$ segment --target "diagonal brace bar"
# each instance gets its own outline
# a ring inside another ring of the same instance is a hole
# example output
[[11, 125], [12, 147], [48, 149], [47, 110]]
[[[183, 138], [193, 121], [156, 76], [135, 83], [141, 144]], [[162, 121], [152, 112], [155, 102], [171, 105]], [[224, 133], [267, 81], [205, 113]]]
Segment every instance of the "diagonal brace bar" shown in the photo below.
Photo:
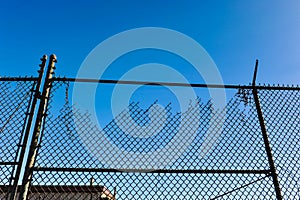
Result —
[[265, 146], [265, 148], [267, 155], [270, 169], [273, 182], [275, 188], [276, 196], [278, 200], [282, 200], [283, 198], [281, 194], [281, 191], [276, 170], [275, 164], [273, 158], [272, 152], [266, 128], [264, 121], [264, 119], [260, 104], [258, 93], [256, 86], [256, 79], [258, 67], [258, 60], [256, 60], [255, 70], [254, 73], [252, 85], [253, 87], [253, 94], [257, 112], [258, 118], [259, 120], [262, 133]]

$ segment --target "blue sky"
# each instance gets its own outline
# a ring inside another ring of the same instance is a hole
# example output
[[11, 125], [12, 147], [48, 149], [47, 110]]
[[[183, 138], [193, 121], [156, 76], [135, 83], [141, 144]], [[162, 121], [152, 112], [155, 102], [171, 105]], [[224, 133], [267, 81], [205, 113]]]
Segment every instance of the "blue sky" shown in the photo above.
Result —
[[267, 83], [289, 83], [299, 84], [300, 67], [300, 2], [296, 0], [282, 1], [240, 1], [236, 0], [224, 1], [181, 1], [175, 0], [155, 1], [93, 1], [87, 0], [79, 3], [75, 1], [27, 1], [19, 0], [2, 2], [0, 9], [0, 75], [4, 76], [35, 75], [39, 59], [44, 54], [55, 53], [58, 57], [56, 75], [75, 77], [82, 62], [89, 52], [100, 42], [113, 35], [129, 29], [148, 26], [169, 28], [183, 33], [193, 38], [205, 48], [218, 66], [225, 83], [230, 84], [247, 84], [251, 81], [256, 57], [260, 60], [260, 66], [258, 78], [258, 82]]
[[[100, 43], [111, 36], [126, 30], [143, 27], [162, 27], [172, 29], [184, 33], [199, 42], [207, 51], [215, 62], [226, 84], [247, 84], [252, 81], [255, 59], [260, 59], [260, 65], [257, 82], [264, 83], [274, 83], [299, 84], [300, 70], [300, 0], [285, 1], [281, 0], [272, 0], [252, 1], [234, 0], [206, 1], [198, 0], [188, 1], [170, 0], [160, 1], [156, 0], [98, 1], [85, 0], [79, 3], [75, 1], [34, 1], [12, 0], [1, 3], [0, 10], [0, 76], [36, 76], [40, 57], [44, 54], [55, 53], [58, 57], [56, 75], [71, 77], [75, 77], [81, 64], [90, 51]], [[164, 63], [172, 65], [175, 69], [180, 69], [181, 61], [165, 53], [149, 52], [138, 52], [123, 57], [112, 65], [117, 69], [112, 69], [105, 77], [110, 78], [120, 77], [125, 70], [118, 68], [118, 63], [122, 65], [129, 60], [128, 69], [132, 63], [139, 64], [167, 59]], [[103, 101], [98, 104], [100, 109], [107, 109], [110, 102], [110, 95], [103, 95], [107, 98], [98, 97]], [[157, 97], [155, 91], [146, 98], [141, 88], [141, 97], [152, 104]], [[184, 73], [187, 79], [196, 82], [203, 83], [202, 78], [196, 79], [192, 73]], [[107, 86], [106, 91], [112, 91], [111, 85]], [[140, 97], [135, 92], [133, 99]], [[104, 120], [111, 121], [106, 114]], [[65, 95], [65, 91], [61, 91], [61, 96]], [[59, 103], [63, 103], [61, 97]], [[136, 55], [138, 60], [134, 61]]]

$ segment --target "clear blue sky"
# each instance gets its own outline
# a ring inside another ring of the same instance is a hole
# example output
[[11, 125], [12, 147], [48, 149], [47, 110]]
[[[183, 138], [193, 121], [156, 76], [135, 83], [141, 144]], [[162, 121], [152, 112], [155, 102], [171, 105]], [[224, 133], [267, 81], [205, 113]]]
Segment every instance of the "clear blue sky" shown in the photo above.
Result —
[[82, 61], [95, 46], [107, 38], [122, 31], [134, 28], [152, 26], [169, 28], [183, 33], [195, 39], [207, 50], [219, 68], [225, 83], [232, 84], [247, 84], [251, 81], [256, 57], [260, 60], [260, 66], [258, 78], [258, 82], [267, 83], [289, 83], [299, 84], [300, 68], [300, 4], [298, 0], [281, 1], [277, 0], [253, 1], [227, 0], [221, 1], [183, 1], [173, 0], [159, 1], [155, 0], [147, 1], [94, 1], [86, 0], [79, 3], [75, 1], [35, 1], [13, 0], [0, 3], [0, 76], [36, 75], [37, 66], [41, 55], [55, 53], [58, 57], [56, 75], [74, 77]]
[[[71, 77], [75, 77], [81, 64], [90, 51], [101, 42], [111, 36], [126, 30], [141, 27], [162, 27], [172, 29], [183, 33], [193, 38], [203, 46], [214, 60], [226, 84], [247, 84], [251, 82], [256, 58], [260, 60], [259, 74], [257, 78], [260, 83], [272, 83], [300, 84], [300, 0], [266, 0], [256, 1], [234, 0], [213, 0], [209, 1], [199, 0], [126, 0], [121, 1], [109, 0], [105, 1], [101, 0], [67, 1], [41, 1], [9, 0], [1, 2], [0, 9], [0, 76], [36, 76], [40, 57], [44, 54], [56, 54], [58, 59], [56, 75]], [[102, 102], [98, 105], [100, 109], [109, 109], [110, 95], [103, 95]], [[109, 110], [103, 110], [104, 122], [111, 121]], [[157, 96], [146, 93], [152, 98], [143, 98], [153, 103]], [[139, 51], [136, 55], [142, 56], [147, 62], [151, 60]], [[121, 70], [110, 71], [121, 76]], [[143, 60], [139, 60], [138, 64], [142, 64]], [[168, 58], [168, 54], [161, 57]], [[198, 82], [203, 83], [200, 77]], [[151, 56], [151, 59], [158, 60]]]

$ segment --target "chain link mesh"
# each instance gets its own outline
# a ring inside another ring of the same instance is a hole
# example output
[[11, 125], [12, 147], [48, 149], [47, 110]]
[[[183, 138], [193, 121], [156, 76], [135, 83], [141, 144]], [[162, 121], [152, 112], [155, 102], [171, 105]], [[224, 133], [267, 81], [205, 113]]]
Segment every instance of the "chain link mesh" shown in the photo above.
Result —
[[300, 156], [299, 152], [300, 148], [300, 98], [300, 90], [286, 90], [282, 91], [262, 90], [259, 92], [263, 111], [265, 117], [265, 121], [273, 151], [274, 160], [277, 168], [279, 181], [283, 195], [287, 199], [300, 199]]
[[[70, 103], [69, 98], [69, 88], [72, 83], [63, 81], [54, 81], [50, 99], [47, 109], [47, 115], [43, 128], [28, 199], [104, 199], [108, 200], [143, 199], [240, 199], [276, 199], [274, 185], [252, 91], [244, 88], [234, 89], [234, 95], [228, 99], [226, 107], [215, 111], [217, 117], [222, 118], [226, 110], [224, 125], [212, 122], [213, 101], [207, 101], [198, 99], [192, 100], [186, 112], [190, 113], [187, 126], [183, 132], [184, 137], [180, 137], [176, 142], [172, 143], [180, 131], [180, 123], [184, 120], [181, 113], [172, 102], [164, 106], [166, 117], [165, 121], [156, 120], [151, 129], [156, 130], [157, 134], [147, 137], [132, 137], [138, 132], [137, 127], [148, 127], [151, 121], [150, 114], [155, 116], [161, 113], [161, 109], [155, 107], [156, 101], [144, 108], [141, 102], [132, 101], [127, 108], [112, 119], [100, 129], [93, 121], [91, 114]], [[300, 115], [300, 89], [285, 87], [270, 89], [257, 88], [271, 147], [283, 199], [300, 199], [299, 183], [300, 175], [299, 147]], [[0, 81], [0, 113], [1, 117], [0, 138], [0, 166], [1, 170], [0, 181], [0, 199], [4, 199], [9, 191], [18, 158], [19, 144], [21, 144], [28, 111], [35, 81]], [[120, 149], [125, 153], [116, 157], [98, 136], [102, 134], [116, 148]], [[175, 148], [169, 148], [167, 154], [157, 154], [161, 158], [134, 155], [145, 155], [164, 150], [171, 142]], [[217, 139], [207, 134], [210, 126], [215, 130], [222, 130]], [[205, 140], [207, 145], [212, 147], [206, 154], [202, 155]], [[195, 136], [191, 136], [190, 132], [196, 123], [197, 131]], [[156, 159], [165, 160], [167, 164], [158, 165]], [[196, 114], [196, 109], [200, 109], [200, 114]], [[139, 125], [133, 126], [132, 121]], [[191, 140], [187, 147], [184, 145]], [[84, 141], [93, 141], [88, 144]]]
[[[103, 192], [102, 188], [94, 194], [92, 190], [97, 187], [107, 188], [108, 194], [108, 199], [114, 199], [113, 192], [116, 187], [116, 199], [276, 199], [273, 182], [255, 105], [251, 89], [237, 89], [233, 97], [229, 99], [226, 108], [226, 118], [222, 127], [217, 124], [210, 124], [212, 105], [211, 101], [203, 102], [198, 99], [190, 105], [188, 112], [193, 112], [193, 109], [200, 109], [201, 113], [190, 118], [191, 123], [196, 120], [200, 121], [196, 137], [186, 151], [170, 164], [159, 168], [154, 164], [149, 169], [147, 157], [139, 157], [139, 167], [130, 164], [128, 160], [123, 157], [116, 158], [104, 148], [101, 152], [103, 157], [116, 164], [113, 169], [104, 160], [99, 160], [93, 151], [103, 145], [96, 137], [94, 142], [87, 145], [83, 141], [98, 134], [104, 134], [112, 143], [125, 152], [145, 153], [162, 149], [173, 139], [178, 132], [181, 119], [181, 113], [173, 112], [172, 104], [165, 105], [165, 109], [168, 116], [162, 130], [158, 121], [155, 128], [161, 130], [155, 136], [144, 138], [133, 137], [125, 132], [134, 130], [128, 120], [129, 116], [138, 124], [146, 127], [149, 122], [149, 111], [154, 103], [147, 108], [142, 108], [138, 102], [131, 102], [128, 108], [129, 114], [122, 112], [103, 127], [103, 131], [91, 122], [91, 114], [76, 108], [76, 105], [70, 105], [68, 98], [64, 101], [60, 100], [60, 107], [53, 106], [55, 95], [64, 91], [68, 91], [69, 83], [63, 82], [54, 82], [45, 126], [33, 176], [33, 186], [44, 185], [44, 190], [39, 191], [40, 196], [47, 194], [49, 199], [89, 199], [85, 196], [90, 194], [92, 199], [100, 198]], [[299, 199], [299, 153], [299, 90], [273, 90], [259, 90], [259, 94], [272, 148], [284, 199]], [[204, 156], [200, 156], [203, 142], [208, 136], [206, 135], [209, 125], [215, 128], [222, 128], [222, 134], [217, 139], [211, 138], [213, 148]], [[173, 150], [175, 154], [180, 154], [181, 145], [180, 141]], [[39, 194], [35, 193], [30, 195], [30, 199], [38, 199]], [[59, 194], [53, 191], [55, 187], [62, 189]], [[78, 130], [91, 134], [80, 135]], [[151, 109], [156, 113], [160, 110]], [[145, 166], [145, 172], [140, 166]], [[189, 130], [185, 130], [188, 137]], [[218, 111], [220, 116], [223, 111]], [[125, 170], [123, 166], [128, 166]]]
[[13, 182], [14, 170], [18, 164], [18, 153], [22, 140], [24, 129], [26, 122], [26, 118], [32, 96], [32, 90], [36, 82], [34, 80], [30, 81], [6, 81], [0, 80], [0, 145], [0, 199], [4, 199], [4, 198], [9, 191], [9, 187]]

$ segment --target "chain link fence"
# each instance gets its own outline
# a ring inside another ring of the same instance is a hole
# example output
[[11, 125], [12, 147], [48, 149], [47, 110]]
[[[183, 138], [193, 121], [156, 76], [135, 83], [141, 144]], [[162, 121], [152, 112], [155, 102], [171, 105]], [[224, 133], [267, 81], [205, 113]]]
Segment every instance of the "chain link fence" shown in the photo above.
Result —
[[[99, 117], [104, 119], [101, 130], [92, 119], [91, 113], [79, 109], [72, 101], [70, 93], [74, 80], [56, 78], [52, 82], [50, 97], [46, 107], [46, 114], [42, 128], [35, 163], [33, 169], [28, 199], [106, 199], [110, 200], [143, 199], [192, 199], [276, 199], [276, 190], [274, 186], [274, 175], [278, 178], [282, 199], [300, 199], [299, 187], [300, 169], [299, 153], [300, 111], [300, 87], [256, 86], [275, 165], [278, 174], [272, 173], [255, 101], [252, 86], [236, 86], [228, 88], [228, 97], [226, 107], [214, 111], [219, 118], [224, 118], [224, 124], [210, 123], [212, 117], [213, 101], [205, 98], [200, 98], [203, 93], [197, 89], [198, 99], [192, 99], [188, 109], [183, 112], [190, 112], [189, 119], [183, 119], [181, 110], [172, 98], [163, 102], [163, 110], [155, 106], [161, 100], [150, 102], [146, 99], [132, 100], [126, 109], [113, 118], [105, 114], [101, 107], [96, 107]], [[9, 81], [2, 79], [0, 83], [0, 113], [1, 117], [0, 134], [1, 152], [0, 199], [5, 199], [11, 191], [15, 174], [15, 168], [19, 165], [20, 147], [23, 141], [23, 135], [33, 95], [36, 80], [26, 81]], [[145, 137], [132, 136], [142, 127], [149, 131], [155, 130], [155, 134]], [[214, 130], [221, 130], [219, 137], [211, 137], [207, 134], [210, 127]], [[203, 155], [203, 143], [212, 147]], [[163, 120], [152, 118], [163, 113], [167, 117]], [[185, 120], [188, 122], [182, 131], [179, 123]], [[125, 154], [114, 155], [115, 149], [119, 149]], [[196, 125], [196, 135], [189, 134]], [[173, 147], [164, 151], [171, 142]], [[200, 110], [200, 114], [196, 114], [195, 110]], [[157, 164], [157, 160], [166, 162]], [[104, 83], [88, 83], [100, 85]]]
[[[132, 157], [133, 163], [126, 155], [115, 158], [114, 152], [109, 149], [98, 136], [102, 134], [117, 148], [121, 149], [125, 153], [136, 152], [132, 156], [164, 149], [178, 135], [181, 115], [172, 103], [166, 104], [164, 108], [167, 116], [165, 124], [160, 124], [158, 120], [152, 128], [159, 131], [154, 136], [145, 138], [133, 137], [127, 132], [136, 132], [135, 127], [129, 119], [142, 126], [147, 126], [150, 122], [150, 108], [153, 116], [162, 111], [154, 106], [156, 101], [146, 107], [140, 106], [141, 102], [130, 102], [128, 108], [104, 125], [101, 131], [91, 118], [91, 114], [79, 109], [70, 103], [68, 93], [71, 81], [54, 81], [47, 113], [47, 118], [42, 137], [42, 141], [38, 154], [33, 175], [32, 185], [54, 186], [63, 188], [61, 194], [52, 194], [51, 199], [65, 199], [64, 195], [68, 194], [68, 199], [87, 199], [84, 194], [70, 192], [75, 188], [82, 190], [88, 186], [84, 191], [91, 194], [91, 200], [104, 191], [99, 190], [99, 194], [92, 195], [92, 188], [100, 186], [107, 189], [110, 198], [123, 199], [276, 199], [276, 194], [257, 112], [251, 89], [243, 87], [231, 89], [232, 97], [228, 98], [225, 121], [222, 127], [217, 124], [210, 124], [212, 108], [212, 102], [198, 99], [191, 102], [188, 112], [192, 112], [196, 109], [200, 109], [200, 115], [191, 115], [183, 137], [174, 144], [177, 148], [172, 148], [172, 152], [166, 152], [167, 155], [176, 155], [177, 159], [162, 167], [155, 165], [157, 161], [149, 162], [150, 157], [144, 156], [137, 158]], [[299, 88], [269, 88], [265, 90], [263, 86], [258, 90], [267, 129], [270, 139], [282, 194], [284, 199], [299, 199], [299, 131]], [[215, 126], [214, 130], [222, 128], [222, 132], [218, 138], [210, 138], [212, 148], [206, 155], [201, 156], [203, 142], [208, 137], [207, 132], [210, 126]], [[187, 138], [192, 127], [195, 121], [200, 121], [195, 138]], [[100, 150], [104, 160], [99, 159], [93, 150]], [[186, 142], [193, 141], [182, 154], [181, 150]], [[173, 160], [165, 155], [157, 154], [165, 160]], [[115, 163], [113, 168], [106, 163]], [[77, 130], [86, 133], [81, 136]], [[82, 141], [95, 141], [88, 144]], [[218, 110], [220, 117], [223, 110]], [[131, 164], [138, 162], [138, 166]]]
[[6, 198], [12, 188], [14, 181], [16, 168], [21, 165], [20, 160], [20, 150], [23, 143], [23, 138], [25, 129], [27, 122], [33, 96], [33, 91], [35, 87], [36, 83], [36, 78], [0, 78], [0, 95], [1, 93], [0, 102], [0, 199]]
[[300, 139], [300, 91], [286, 88], [288, 90], [260, 90], [260, 95], [262, 110], [264, 114], [266, 126], [268, 131], [273, 153], [274, 159], [278, 173], [278, 176], [281, 187], [282, 194], [285, 199], [300, 199], [300, 170], [300, 158], [299, 160]]

